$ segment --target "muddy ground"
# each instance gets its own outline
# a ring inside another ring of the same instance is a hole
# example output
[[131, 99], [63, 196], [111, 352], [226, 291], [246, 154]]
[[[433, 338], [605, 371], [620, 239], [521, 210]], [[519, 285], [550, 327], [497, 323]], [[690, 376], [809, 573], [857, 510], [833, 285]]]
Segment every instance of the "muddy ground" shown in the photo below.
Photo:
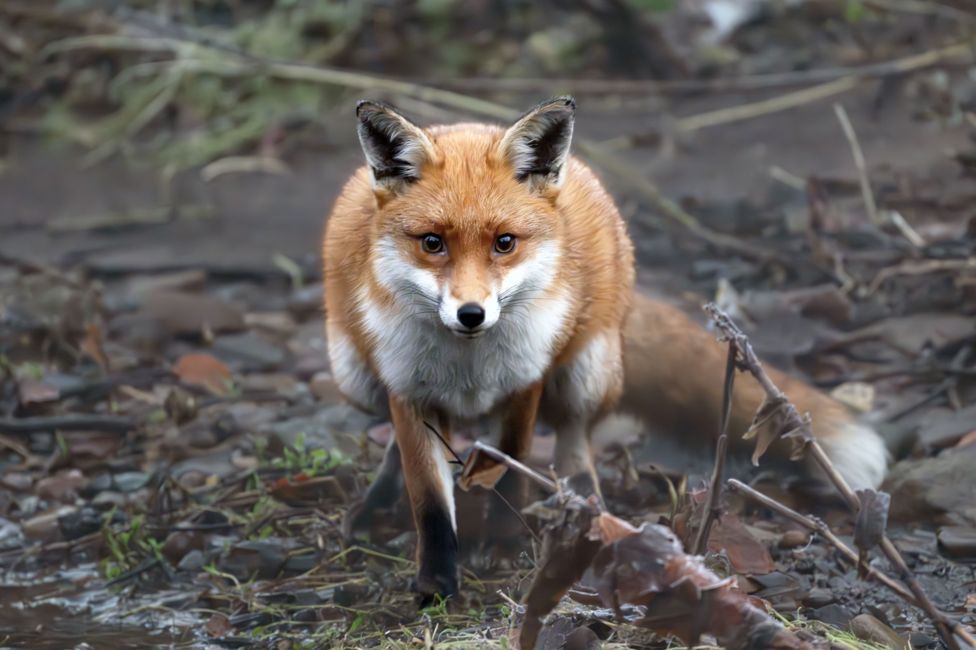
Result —
[[[141, 147], [91, 163], [89, 148], [43, 131], [44, 103], [4, 111], [0, 184], [0, 646], [29, 648], [258, 647], [509, 647], [522, 618], [518, 604], [540, 563], [538, 543], [528, 543], [517, 557], [497, 557], [480, 547], [479, 494], [458, 493], [463, 502], [464, 593], [459, 599], [419, 613], [409, 592], [414, 536], [406, 510], [393, 511], [370, 540], [347, 541], [342, 518], [367, 486], [391, 427], [343, 402], [331, 379], [323, 336], [318, 242], [331, 201], [360, 160], [351, 111], [358, 96], [381, 97], [413, 108], [419, 122], [485, 118], [484, 114], [379, 85], [340, 92], [312, 132], [286, 137], [287, 146], [235, 150], [238, 157], [270, 156], [283, 164], [207, 175], [198, 167], [164, 171]], [[875, 7], [862, 16], [823, 2], [763, 16], [716, 45], [698, 45], [680, 11], [655, 17], [664, 40], [690, 68], [680, 82], [613, 87], [584, 67], [577, 82], [540, 81], [528, 89], [463, 78], [440, 84], [520, 111], [547, 95], [570, 90], [578, 97], [577, 150], [594, 165], [620, 204], [637, 245], [641, 289], [683, 307], [701, 321], [700, 304], [714, 298], [738, 320], [764, 358], [815, 383], [876, 421], [897, 461], [884, 488], [892, 494], [889, 533], [935, 604], [972, 627], [976, 621], [976, 198], [976, 86], [971, 52], [945, 49], [969, 40], [971, 14]], [[927, 616], [856, 572], [833, 548], [772, 513], [727, 494], [724, 517], [712, 532], [706, 563], [804, 635], [826, 646], [944, 648]], [[634, 523], [674, 520], [700, 502], [713, 451], [681, 448], [618, 423], [598, 435], [598, 463], [610, 510]], [[679, 647], [609, 610], [566, 598], [553, 617], [546, 647], [561, 648], [566, 631], [585, 627], [589, 647]], [[850, 544], [854, 520], [840, 502], [789, 489], [789, 470], [765, 471], [738, 459], [729, 471], [801, 512], [818, 515]], [[540, 431], [530, 461], [545, 471], [553, 437]], [[794, 94], [841, 78], [850, 82], [820, 99]], [[696, 222], [681, 224], [653, 191], [655, 186]], [[2, 26], [28, 26], [23, 15], [2, 12]], [[842, 106], [857, 136], [846, 136], [834, 104]], [[872, 565], [891, 571], [876, 552]], [[851, 149], [863, 150], [863, 170]]]

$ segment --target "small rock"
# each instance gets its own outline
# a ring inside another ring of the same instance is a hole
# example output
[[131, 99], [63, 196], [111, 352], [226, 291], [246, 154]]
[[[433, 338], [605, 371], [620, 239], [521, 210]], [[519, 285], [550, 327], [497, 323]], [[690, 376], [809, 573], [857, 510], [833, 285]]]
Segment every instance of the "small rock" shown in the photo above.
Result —
[[275, 370], [283, 365], [287, 359], [287, 353], [284, 348], [252, 332], [218, 337], [213, 344], [213, 352], [227, 363], [237, 366], [244, 371], [266, 372]]
[[780, 548], [787, 549], [802, 547], [808, 544], [810, 537], [809, 533], [806, 530], [792, 529], [786, 531], [781, 537], [778, 544]]
[[0, 486], [16, 492], [25, 492], [31, 489], [33, 482], [33, 477], [28, 472], [16, 472], [10, 471], [3, 474], [0, 478]]
[[322, 284], [312, 284], [293, 291], [289, 299], [287, 308], [292, 315], [297, 319], [302, 320], [315, 315], [320, 315], [322, 310], [324, 292]]
[[927, 648], [936, 645], [939, 641], [934, 637], [921, 632], [913, 632], [910, 636], [911, 647], [918, 649]]
[[20, 526], [12, 521], [6, 519], [0, 518], [0, 547], [5, 548], [16, 546], [21, 546], [23, 543], [23, 534]]
[[318, 565], [321, 559], [320, 553], [306, 553], [304, 554], [292, 556], [288, 558], [284, 566], [283, 570], [289, 573], [304, 573], [310, 571]]
[[850, 631], [860, 639], [871, 642], [878, 643], [886, 647], [896, 650], [911, 650], [908, 640], [903, 638], [887, 625], [870, 614], [860, 614], [850, 621]]
[[92, 506], [100, 510], [107, 510], [113, 508], [121, 508], [129, 503], [129, 499], [123, 494], [119, 492], [108, 490], [104, 490], [95, 495], [91, 501]]
[[816, 608], [820, 608], [835, 602], [836, 598], [831, 590], [821, 588], [812, 588], [803, 599], [803, 604], [809, 607]]
[[248, 313], [245, 317], [245, 322], [247, 326], [266, 331], [270, 333], [288, 335], [294, 332], [297, 326], [291, 315], [285, 312], [265, 312], [261, 313]]
[[175, 291], [179, 292], [196, 291], [203, 289], [206, 283], [207, 275], [203, 270], [196, 269], [144, 276], [133, 276], [128, 282], [127, 290], [128, 294], [127, 298], [135, 304], [139, 304], [147, 296], [158, 291]]
[[85, 507], [65, 513], [60, 516], [58, 521], [62, 538], [69, 541], [83, 537], [86, 535], [99, 531], [103, 525], [103, 519], [101, 514], [94, 507], [86, 506]]
[[207, 559], [204, 553], [200, 550], [191, 550], [180, 560], [178, 566], [179, 570], [189, 572], [196, 572], [201, 570], [207, 563]]
[[39, 480], [35, 486], [36, 493], [43, 499], [68, 503], [74, 501], [86, 483], [86, 479], [78, 469], [71, 469]]
[[343, 401], [344, 399], [331, 373], [322, 371], [315, 374], [310, 382], [309, 387], [313, 395], [320, 401], [331, 403], [335, 403]]
[[88, 482], [81, 491], [82, 495], [88, 498], [92, 498], [101, 492], [112, 489], [112, 476], [108, 473], [99, 473], [90, 478]]
[[966, 526], [949, 526], [941, 528], [938, 532], [938, 539], [939, 547], [946, 556], [958, 558], [971, 558], [976, 557], [976, 527]]
[[150, 475], [144, 472], [134, 471], [120, 473], [113, 475], [113, 485], [116, 490], [125, 493], [133, 492], [146, 486], [150, 479]]
[[204, 547], [204, 542], [203, 535], [197, 532], [187, 531], [177, 531], [169, 534], [164, 542], [161, 550], [164, 556], [173, 564], [179, 564], [188, 553], [194, 550], [201, 551]]
[[837, 604], [830, 604], [828, 605], [814, 609], [808, 614], [809, 618], [815, 619], [836, 627], [845, 628], [852, 619], [852, 613], [844, 606]]
[[59, 518], [77, 512], [76, 508], [69, 506], [63, 506], [55, 510], [42, 513], [35, 516], [23, 522], [22, 527], [24, 535], [28, 538], [45, 542], [50, 542], [62, 539], [59, 523]]
[[144, 310], [149, 315], [159, 320], [167, 331], [172, 335], [181, 336], [198, 336], [207, 331], [215, 333], [239, 331], [245, 328], [244, 314], [238, 307], [207, 295], [186, 293], [167, 290], [157, 290], [147, 295]]
[[220, 569], [243, 580], [256, 579], [270, 579], [277, 576], [287, 561], [287, 552], [280, 542], [268, 541], [245, 541], [237, 544], [230, 549], [220, 563]]
[[891, 507], [888, 518], [892, 522], [911, 522], [916, 525], [922, 522], [931, 522], [948, 525], [976, 525], [976, 500], [972, 499], [976, 491], [976, 473], [973, 468], [976, 463], [976, 444], [964, 447], [945, 450], [936, 457], [906, 460], [898, 463], [892, 467], [882, 489], [891, 495]]

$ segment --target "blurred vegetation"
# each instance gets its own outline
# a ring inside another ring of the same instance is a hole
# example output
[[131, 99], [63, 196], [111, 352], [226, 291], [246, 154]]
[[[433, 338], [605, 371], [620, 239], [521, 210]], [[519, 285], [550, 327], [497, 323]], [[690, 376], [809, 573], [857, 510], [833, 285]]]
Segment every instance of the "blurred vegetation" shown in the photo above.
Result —
[[608, 70], [621, 77], [664, 78], [680, 68], [660, 46], [651, 15], [671, 8], [673, 0], [598, 0], [568, 5], [557, 0], [534, 2], [495, 0], [412, 0], [407, 2], [314, 0], [51, 0], [19, 1], [0, 5], [0, 114], [14, 115], [50, 135], [89, 147], [88, 163], [121, 153], [134, 162], [161, 164], [171, 172], [208, 163], [227, 155], [276, 156], [294, 134], [326, 131], [331, 112], [352, 100], [350, 87], [366, 83], [312, 81], [271, 69], [269, 64], [327, 67], [416, 79], [475, 77], [605, 76]]

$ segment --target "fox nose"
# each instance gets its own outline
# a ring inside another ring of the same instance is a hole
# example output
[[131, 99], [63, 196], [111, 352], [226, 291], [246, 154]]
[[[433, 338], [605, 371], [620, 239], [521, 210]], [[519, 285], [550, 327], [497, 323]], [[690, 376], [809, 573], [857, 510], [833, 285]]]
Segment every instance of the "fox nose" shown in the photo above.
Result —
[[476, 303], [470, 302], [460, 306], [457, 312], [457, 319], [465, 328], [474, 329], [483, 323], [485, 319], [485, 311], [482, 306]]

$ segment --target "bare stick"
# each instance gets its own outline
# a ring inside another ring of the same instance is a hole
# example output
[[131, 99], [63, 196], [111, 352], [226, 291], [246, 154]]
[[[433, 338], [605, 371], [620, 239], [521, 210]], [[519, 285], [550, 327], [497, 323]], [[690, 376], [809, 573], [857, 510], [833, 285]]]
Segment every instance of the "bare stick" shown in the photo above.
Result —
[[[796, 408], [775, 385], [763, 368], [746, 336], [728, 315], [715, 304], [711, 303], [704, 307], [725, 338], [735, 341], [740, 353], [740, 362], [754, 376], [771, 400], [782, 403], [788, 422], [803, 422]], [[960, 648], [953, 633], [976, 649], [976, 639], [967, 628], [937, 609], [916, 579], [895, 546], [885, 535], [880, 546], [887, 558], [898, 570], [913, 594], [919, 607], [930, 617], [943, 640], [950, 649]], [[813, 437], [805, 447], [817, 464], [854, 512], [860, 511], [860, 500], [837, 470], [817, 440]]]
[[552, 494], [558, 491], [557, 484], [540, 473], [501, 451], [480, 441], [475, 441], [473, 447], [490, 457], [505, 465], [509, 468], [524, 475], [534, 481]]
[[130, 418], [122, 416], [78, 414], [70, 414], [61, 416], [47, 416], [16, 418], [0, 418], [0, 434], [28, 434], [36, 432], [62, 430], [62, 431], [89, 430], [123, 434], [137, 428], [137, 423]]
[[735, 375], [737, 350], [735, 341], [730, 340], [728, 344], [728, 351], [723, 394], [723, 407], [720, 424], [720, 432], [716, 444], [716, 457], [709, 488], [708, 502], [703, 513], [703, 519], [697, 533], [692, 553], [698, 555], [705, 552], [712, 523], [721, 515], [719, 503], [721, 492], [720, 482], [723, 474], [727, 453], [728, 436], [727, 432], [731, 409]]
[[[771, 509], [807, 529], [817, 533], [857, 566], [858, 560], [858, 554], [835, 535], [825, 522], [819, 519], [801, 514], [768, 496], [735, 479], [729, 479], [726, 484], [730, 490], [740, 492], [760, 504]], [[910, 590], [887, 575], [878, 571], [872, 567], [867, 566], [867, 575], [883, 584], [907, 601], [913, 604], [918, 603]]]
[[850, 147], [860, 183], [862, 195], [869, 218], [873, 224], [880, 226], [882, 222], [878, 212], [873, 192], [867, 170], [866, 160], [852, 124], [846, 111], [841, 104], [835, 104], [834, 109]]

